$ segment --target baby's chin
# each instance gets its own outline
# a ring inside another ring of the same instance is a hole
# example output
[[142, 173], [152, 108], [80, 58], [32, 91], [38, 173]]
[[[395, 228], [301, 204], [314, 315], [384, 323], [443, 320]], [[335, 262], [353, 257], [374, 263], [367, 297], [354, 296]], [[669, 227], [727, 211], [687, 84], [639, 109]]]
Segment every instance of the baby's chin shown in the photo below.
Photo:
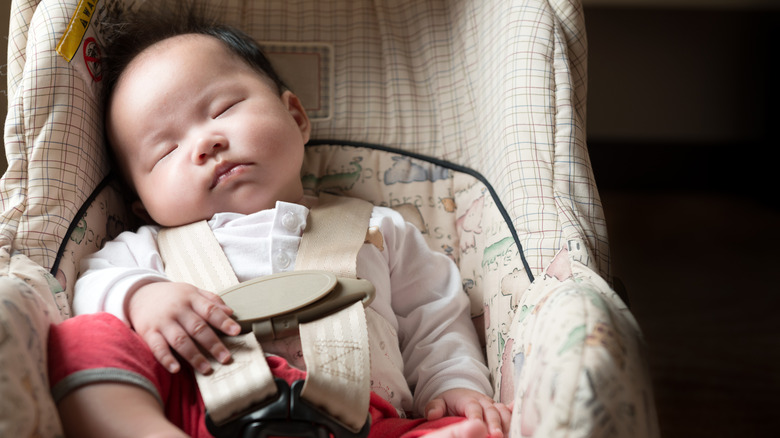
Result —
[[142, 217], [147, 223], [167, 227], [173, 227], [186, 225], [204, 220], [209, 220], [219, 213], [235, 213], [247, 215], [275, 208], [278, 201], [298, 204], [311, 207], [310, 197], [304, 195], [302, 191], [299, 193], [292, 193], [285, 196], [280, 196], [264, 199], [255, 198], [245, 199], [244, 202], [233, 202], [215, 206], [210, 209], [206, 209], [195, 212], [181, 210], [174, 212], [166, 211], [165, 214]]

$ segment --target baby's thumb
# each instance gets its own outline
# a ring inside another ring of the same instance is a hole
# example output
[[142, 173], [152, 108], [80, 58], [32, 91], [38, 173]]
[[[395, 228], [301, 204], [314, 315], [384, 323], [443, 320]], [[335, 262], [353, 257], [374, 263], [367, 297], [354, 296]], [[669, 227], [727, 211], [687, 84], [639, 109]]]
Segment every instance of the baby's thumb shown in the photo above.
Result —
[[425, 410], [425, 418], [430, 421], [438, 419], [443, 417], [445, 413], [446, 407], [444, 400], [440, 398], [437, 398], [432, 400], [426, 405]]

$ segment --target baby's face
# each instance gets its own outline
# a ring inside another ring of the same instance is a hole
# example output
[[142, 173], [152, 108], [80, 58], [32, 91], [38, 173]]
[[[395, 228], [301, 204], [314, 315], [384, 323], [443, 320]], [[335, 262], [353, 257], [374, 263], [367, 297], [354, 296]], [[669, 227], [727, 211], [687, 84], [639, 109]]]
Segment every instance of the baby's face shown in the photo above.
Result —
[[165, 40], [150, 47], [133, 60], [118, 81], [108, 109], [107, 128], [109, 138], [125, 173], [135, 188], [146, 212], [160, 225], [175, 226], [209, 218], [218, 212], [250, 213], [273, 207], [276, 201], [298, 202], [303, 195], [300, 173], [303, 157], [303, 145], [309, 140], [310, 124], [298, 99], [291, 92], [285, 92], [280, 98], [266, 79], [233, 54], [215, 38], [202, 35], [182, 35]]

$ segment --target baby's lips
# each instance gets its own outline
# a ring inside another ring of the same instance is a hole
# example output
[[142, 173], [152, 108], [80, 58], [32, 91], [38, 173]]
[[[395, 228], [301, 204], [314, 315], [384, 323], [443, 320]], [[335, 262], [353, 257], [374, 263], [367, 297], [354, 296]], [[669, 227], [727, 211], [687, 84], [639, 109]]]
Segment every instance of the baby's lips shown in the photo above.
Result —
[[214, 170], [214, 174], [211, 185], [210, 184], [210, 189], [213, 189], [225, 175], [227, 175], [233, 169], [239, 165], [237, 164], [228, 162], [224, 162], [216, 166]]

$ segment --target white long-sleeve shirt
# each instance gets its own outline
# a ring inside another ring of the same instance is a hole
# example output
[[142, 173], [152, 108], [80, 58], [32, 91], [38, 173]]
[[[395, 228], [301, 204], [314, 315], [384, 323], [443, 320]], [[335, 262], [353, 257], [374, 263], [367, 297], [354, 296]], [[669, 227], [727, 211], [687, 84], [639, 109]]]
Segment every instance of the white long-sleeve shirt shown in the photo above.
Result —
[[[368, 311], [372, 390], [395, 406], [400, 411], [421, 414], [427, 402], [445, 390], [456, 388], [468, 388], [490, 395], [492, 391], [483, 357], [470, 317], [468, 300], [462, 289], [457, 269], [450, 259], [429, 249], [420, 232], [390, 208], [374, 207], [368, 226], [381, 233], [382, 239], [364, 244], [357, 258], [357, 275], [372, 282], [376, 290], [376, 296]], [[142, 285], [156, 281], [168, 281], [157, 245], [158, 226], [143, 226], [136, 232], [126, 232], [106, 244], [104, 248], [82, 261], [82, 274], [75, 285], [74, 310], [78, 314], [108, 311], [128, 323], [125, 304], [131, 293]], [[302, 205], [278, 202], [276, 208], [251, 214], [218, 213], [208, 222], [240, 281], [293, 269], [302, 232], [305, 228], [309, 209]]]

